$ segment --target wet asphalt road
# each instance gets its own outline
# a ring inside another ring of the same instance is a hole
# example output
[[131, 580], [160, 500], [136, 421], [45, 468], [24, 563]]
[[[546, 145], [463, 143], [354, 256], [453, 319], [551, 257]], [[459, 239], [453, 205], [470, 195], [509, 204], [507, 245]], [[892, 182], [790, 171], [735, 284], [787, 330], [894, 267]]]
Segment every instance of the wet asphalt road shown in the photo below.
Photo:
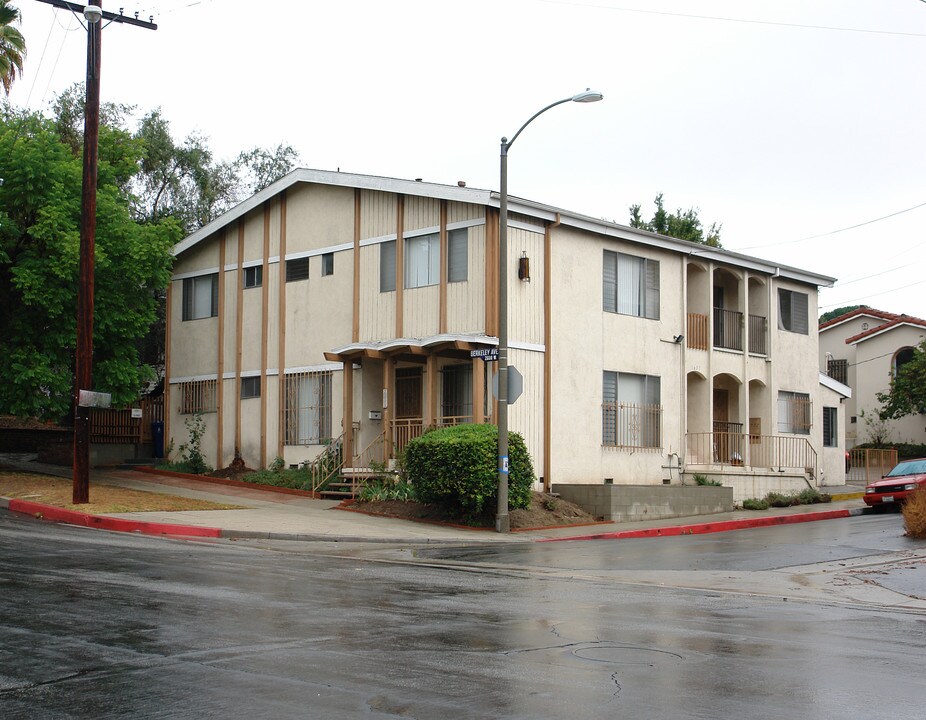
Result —
[[[830, 566], [899, 577], [919, 588], [923, 565], [908, 553], [924, 549], [901, 537], [899, 517], [887, 515], [709, 536], [630, 541], [408, 550], [308, 543], [192, 542], [148, 538], [53, 525], [0, 512], [0, 718], [496, 718], [922, 718], [926, 686], [926, 610], [898, 603], [888, 608], [859, 593], [871, 586], [867, 576], [833, 575]], [[878, 568], [893, 557], [907, 558], [890, 572]], [[834, 578], [848, 582], [844, 596]]]

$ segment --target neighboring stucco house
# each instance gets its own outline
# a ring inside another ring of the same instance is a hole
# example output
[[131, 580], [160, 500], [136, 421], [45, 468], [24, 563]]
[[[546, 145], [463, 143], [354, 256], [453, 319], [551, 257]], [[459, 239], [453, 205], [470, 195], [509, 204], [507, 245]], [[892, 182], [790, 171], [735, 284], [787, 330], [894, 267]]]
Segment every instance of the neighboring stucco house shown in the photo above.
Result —
[[[278, 456], [291, 465], [314, 457], [331, 441], [341, 442], [349, 459], [377, 442], [397, 451], [429, 425], [492, 421], [496, 413], [491, 387], [495, 364], [470, 355], [497, 346], [499, 196], [491, 190], [305, 169], [295, 171], [183, 240], [175, 249], [176, 261], [168, 298], [167, 435], [177, 446], [186, 440], [185, 418], [199, 410], [207, 420], [203, 449], [212, 465], [228, 465], [237, 447], [248, 466], [266, 466]], [[722, 478], [741, 498], [823, 484], [824, 394], [817, 367], [817, 288], [832, 285], [833, 278], [739, 254], [658, 235], [513, 197], [509, 202], [509, 362], [523, 374], [523, 395], [509, 408], [509, 427], [525, 436], [540, 483], [690, 484], [695, 473]]]
[[[862, 307], [820, 325], [820, 367], [827, 374], [852, 388], [852, 398], [847, 401], [848, 424], [846, 430], [846, 443], [849, 448], [872, 440], [872, 428], [868, 423], [877, 418], [881, 404], [877, 401], [877, 393], [887, 393], [891, 379], [897, 368], [912, 358], [914, 350], [926, 337], [926, 320]], [[923, 413], [885, 422], [890, 441], [926, 444], [926, 418]]]

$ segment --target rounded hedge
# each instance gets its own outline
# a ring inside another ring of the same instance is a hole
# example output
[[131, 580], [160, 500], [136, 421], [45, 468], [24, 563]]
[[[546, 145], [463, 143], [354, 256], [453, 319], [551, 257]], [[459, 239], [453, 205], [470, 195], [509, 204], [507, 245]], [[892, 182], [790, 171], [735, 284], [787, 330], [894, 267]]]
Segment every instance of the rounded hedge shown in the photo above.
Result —
[[[406, 478], [413, 484], [419, 501], [440, 504], [468, 515], [478, 515], [496, 506], [498, 473], [497, 456], [498, 429], [495, 425], [479, 424], [464, 424], [431, 431], [409, 442], [405, 451]], [[517, 433], [509, 433], [509, 509], [528, 507], [535, 478], [532, 462], [522, 436]]]

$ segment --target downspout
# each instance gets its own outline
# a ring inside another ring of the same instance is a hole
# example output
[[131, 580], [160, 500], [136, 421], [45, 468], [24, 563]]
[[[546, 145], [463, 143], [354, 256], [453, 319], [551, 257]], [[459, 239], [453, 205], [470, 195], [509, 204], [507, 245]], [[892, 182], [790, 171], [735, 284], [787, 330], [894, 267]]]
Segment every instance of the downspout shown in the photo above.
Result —
[[561, 213], [556, 213], [554, 222], [546, 226], [544, 241], [544, 395], [543, 418], [543, 444], [544, 492], [550, 492], [552, 484], [551, 475], [551, 449], [552, 403], [551, 399], [552, 377], [552, 360], [551, 355], [552, 333], [552, 322], [551, 317], [552, 299], [551, 295], [552, 283], [552, 233], [561, 223]]

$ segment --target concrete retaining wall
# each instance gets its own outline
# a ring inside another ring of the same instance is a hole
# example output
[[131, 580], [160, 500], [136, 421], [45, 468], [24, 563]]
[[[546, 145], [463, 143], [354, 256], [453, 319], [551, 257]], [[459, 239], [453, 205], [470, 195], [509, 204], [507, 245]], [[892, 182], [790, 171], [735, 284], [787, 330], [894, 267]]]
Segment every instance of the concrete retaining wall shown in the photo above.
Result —
[[[805, 475], [792, 472], [756, 471], [752, 470], [728, 468], [725, 472], [718, 472], [701, 470], [697, 473], [705, 476], [712, 480], [719, 482], [724, 486], [732, 488], [734, 502], [740, 504], [746, 499], [755, 498], [764, 498], [770, 491], [785, 494], [797, 494], [809, 487]], [[694, 472], [689, 470], [683, 473], [683, 480], [688, 485], [695, 485]]]
[[553, 484], [552, 491], [559, 494], [563, 499], [578, 505], [590, 513], [607, 521], [620, 522], [680, 517], [726, 512], [733, 510], [733, 488], [712, 486], [597, 485]]

